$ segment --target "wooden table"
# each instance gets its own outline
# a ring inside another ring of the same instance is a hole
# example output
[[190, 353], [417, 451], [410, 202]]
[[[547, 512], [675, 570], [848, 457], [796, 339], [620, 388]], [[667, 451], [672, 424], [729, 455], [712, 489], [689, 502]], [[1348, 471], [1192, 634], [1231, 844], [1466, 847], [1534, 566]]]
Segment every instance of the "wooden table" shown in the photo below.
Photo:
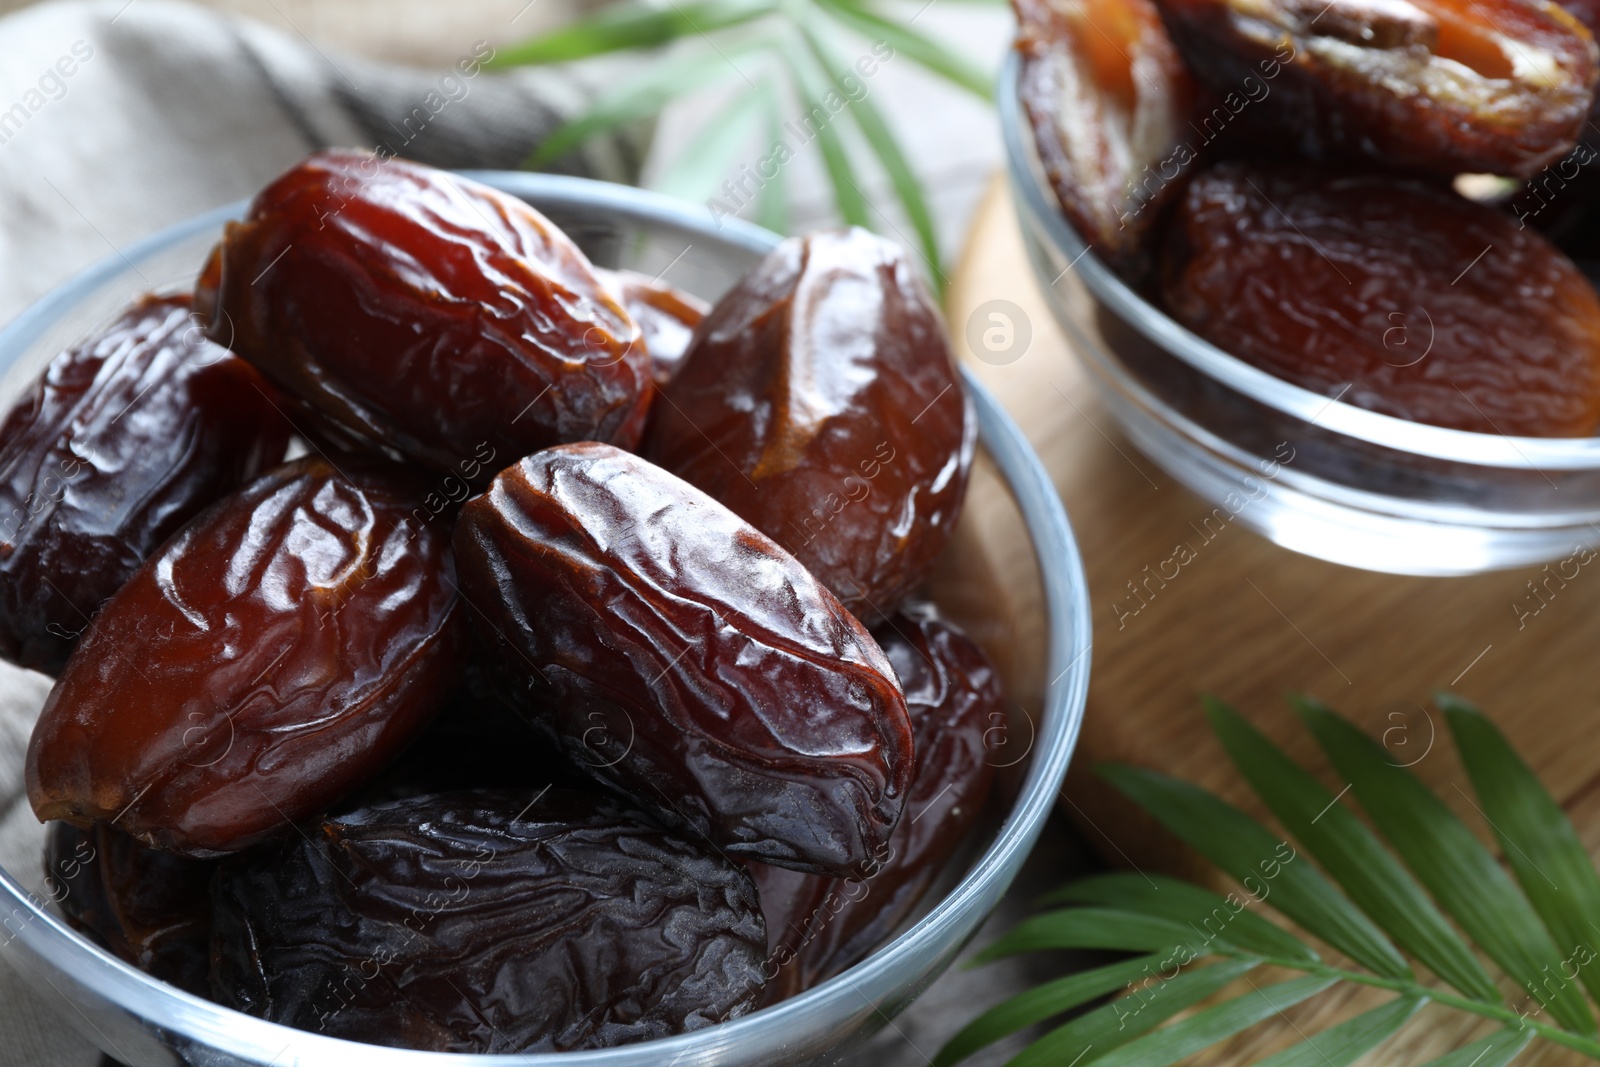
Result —
[[[1008, 194], [998, 178], [978, 213], [948, 295], [950, 326], [966, 361], [1018, 419], [1053, 475], [1083, 550], [1089, 575], [1095, 630], [1088, 714], [1066, 790], [1068, 811], [1112, 864], [1184, 874], [1206, 868], [1093, 774], [1096, 762], [1121, 759], [1197, 782], [1257, 816], [1265, 814], [1209, 732], [1196, 696], [1207, 691], [1232, 704], [1335, 790], [1343, 788], [1282, 698], [1303, 691], [1336, 707], [1383, 741], [1485, 838], [1492, 841], [1430, 694], [1446, 687], [1484, 707], [1560, 801], [1593, 855], [1600, 847], [1600, 745], [1596, 743], [1600, 634], [1600, 560], [1534, 601], [1528, 583], [1547, 577], [1540, 568], [1448, 579], [1410, 578], [1354, 570], [1285, 551], [1235, 522], [1205, 540], [1196, 531], [1212, 507], [1171, 479], [1120, 435], [1047, 308], [1030, 272]], [[1219, 1063], [1245, 1063], [1382, 999], [1334, 991], [1210, 1054]], [[1365, 1062], [1417, 1065], [1489, 1030], [1455, 1013], [1432, 1007]], [[1020, 359], [999, 366], [976, 359], [962, 338], [974, 309], [994, 298], [1021, 306], [1032, 329], [1032, 342]], [[988, 530], [993, 561], [1025, 585], [1027, 563], [1015, 530]], [[1171, 581], [1145, 584], [1142, 601], [1129, 592], [1182, 541], [1199, 547]], [[1541, 1065], [1584, 1062], [1575, 1055], [1536, 1046], [1517, 1062]], [[1507, 982], [1510, 1004], [1525, 999]]]

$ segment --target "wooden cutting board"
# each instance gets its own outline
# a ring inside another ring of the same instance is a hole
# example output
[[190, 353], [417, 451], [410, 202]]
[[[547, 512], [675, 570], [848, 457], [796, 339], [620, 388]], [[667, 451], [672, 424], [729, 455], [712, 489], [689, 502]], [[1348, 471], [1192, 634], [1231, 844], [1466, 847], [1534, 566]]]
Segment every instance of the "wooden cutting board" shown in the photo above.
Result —
[[[1311, 694], [1354, 718], [1435, 789], [1484, 839], [1493, 842], [1430, 694], [1447, 687], [1484, 707], [1562, 804], [1593, 856], [1600, 846], [1600, 559], [1535, 601], [1528, 584], [1548, 577], [1539, 567], [1459, 579], [1408, 578], [1360, 571], [1287, 552], [1234, 522], [1206, 542], [1195, 531], [1212, 507], [1174, 481], [1121, 435], [1053, 320], [1029, 268], [1008, 193], [998, 178], [975, 217], [963, 257], [950, 279], [948, 317], [963, 358], [1018, 419], [1054, 478], [1083, 551], [1091, 590], [1095, 631], [1087, 718], [1065, 792], [1066, 810], [1113, 865], [1183, 874], [1206, 867], [1095, 777], [1098, 761], [1120, 759], [1199, 783], [1260, 818], [1265, 814], [1207, 729], [1196, 695], [1211, 692], [1237, 708], [1335, 791], [1343, 788], [1282, 698], [1293, 691]], [[1246, 1064], [1384, 999], [1334, 991], [1208, 1054], [1203, 1062]], [[1421, 1064], [1492, 1029], [1431, 1006], [1363, 1063]], [[963, 337], [975, 309], [996, 298], [1022, 308], [1033, 336], [1023, 356], [1003, 366], [976, 359]], [[1138, 583], [1182, 542], [1201, 546], [1176, 578], [1136, 601], [1128, 583]], [[1025, 544], [1013, 529], [1011, 545], [989, 546], [1004, 585], [1009, 566], [1019, 586], [1028, 580]], [[1587, 1062], [1575, 1054], [1535, 1046], [1517, 1062], [1547, 1065]], [[1527, 998], [1507, 983], [1508, 1002], [1517, 1007]]]

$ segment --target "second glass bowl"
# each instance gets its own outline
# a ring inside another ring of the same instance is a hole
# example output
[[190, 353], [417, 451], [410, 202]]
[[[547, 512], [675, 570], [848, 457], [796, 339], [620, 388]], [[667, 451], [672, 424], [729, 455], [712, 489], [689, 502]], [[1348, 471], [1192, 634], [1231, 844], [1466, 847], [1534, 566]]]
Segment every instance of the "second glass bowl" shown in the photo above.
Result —
[[1280, 545], [1316, 557], [1366, 569], [1414, 575], [1461, 575], [1556, 560], [1600, 542], [1600, 438], [1531, 438], [1475, 433], [1420, 424], [1368, 411], [1290, 384], [1207, 343], [1146, 300], [1105, 266], [1066, 220], [1037, 160], [1031, 128], [1019, 101], [1019, 62], [1013, 53], [1001, 77], [1000, 111], [1012, 192], [1030, 262], [1048, 304], [1128, 438], [1172, 476], [1225, 512], [1221, 524], [1236, 519]]

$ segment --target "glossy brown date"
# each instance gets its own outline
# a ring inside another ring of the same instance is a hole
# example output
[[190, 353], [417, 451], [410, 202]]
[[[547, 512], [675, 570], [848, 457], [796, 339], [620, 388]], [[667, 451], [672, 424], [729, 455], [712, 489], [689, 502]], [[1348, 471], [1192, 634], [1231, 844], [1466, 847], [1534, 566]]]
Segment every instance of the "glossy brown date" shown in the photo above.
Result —
[[459, 676], [466, 650], [446, 531], [408, 521], [415, 498], [409, 487], [366, 472], [348, 479], [323, 459], [307, 458], [280, 467], [203, 513], [146, 562], [97, 616], [45, 703], [27, 752], [27, 792], [39, 819], [110, 823], [146, 844], [199, 858], [241, 850], [291, 823], [314, 815], [384, 766], [425, 726]]
[[951, 535], [962, 504], [975, 443], [976, 422], [953, 360], [941, 315], [901, 249], [860, 228], [785, 240], [717, 304], [699, 330], [683, 367], [662, 392], [642, 454], [717, 499], [798, 558], [851, 612], [870, 623], [888, 612], [922, 580]]
[[148, 296], [127, 310], [110, 327], [54, 358], [0, 424], [0, 657], [51, 674], [58, 672], [90, 618], [164, 540], [201, 509], [282, 459], [290, 430], [268, 395], [271, 388], [251, 366], [204, 339], [185, 296]]
[[73, 927], [127, 962], [161, 980], [203, 997], [208, 991], [211, 908], [209, 886], [216, 863], [190, 859], [144, 847], [128, 835], [102, 824], [86, 830], [56, 821], [50, 825], [46, 842], [45, 865], [47, 889]]
[[1163, 269], [1166, 306], [1181, 323], [1231, 354], [1297, 385], [1384, 414], [1455, 429], [1529, 436], [1588, 436], [1600, 426], [1600, 299], [1571, 262], [1542, 237], [1495, 210], [1423, 182], [1376, 175], [1342, 177], [1300, 168], [1226, 164], [1195, 178], [1175, 214]]
[[599, 781], [636, 796], [669, 822], [708, 838], [729, 855], [842, 876], [872, 863], [899, 817], [912, 769], [912, 731], [891, 666], [868, 633], [799, 562], [711, 497], [643, 460], [604, 444], [577, 444], [545, 450], [498, 474], [487, 493], [467, 503], [455, 531], [461, 586], [488, 663], [498, 664], [507, 690], [577, 765]]
[[212, 335], [261, 368], [315, 418], [315, 431], [451, 472], [484, 445], [509, 459], [563, 441], [603, 440], [631, 448], [639, 438], [652, 392], [651, 367], [636, 325], [598, 278], [578, 247], [533, 207], [485, 186], [420, 165], [347, 151], [325, 151], [290, 169], [256, 197], [246, 221], [230, 225], [223, 242]]
[[682, 1033], [749, 1012], [759, 994], [766, 933], [749, 875], [721, 857], [652, 826], [614, 799], [567, 791], [500, 790], [419, 797], [328, 819], [274, 851], [225, 863], [216, 883], [215, 995], [228, 1006], [306, 1030], [383, 1045], [459, 1053], [553, 1052], [607, 1047]]
[[1179, 192], [1206, 141], [1189, 123], [1198, 91], [1150, 0], [1014, 0], [1018, 23], [1016, 47], [1021, 58], [1019, 92], [1033, 132], [1037, 153], [1067, 218], [1099, 257], [1128, 278], [1146, 274], [1152, 260], [1147, 240], [1166, 203]]
[[626, 270], [610, 271], [596, 268], [596, 273], [615, 294], [641, 330], [643, 343], [650, 356], [654, 381], [658, 387], [670, 381], [682, 363], [695, 330], [710, 310], [710, 306], [696, 296], [636, 272]]
[[1238, 117], [1272, 129], [1280, 146], [1288, 142], [1310, 157], [1359, 156], [1390, 166], [1452, 175], [1465, 172], [1529, 176], [1566, 154], [1580, 135], [1594, 99], [1597, 70], [1595, 42], [1581, 22], [1549, 0], [1158, 0], [1178, 46], [1196, 73], [1219, 93], [1237, 92], [1249, 77], [1266, 89], [1242, 107], [1214, 116], [1224, 126]]
[[767, 924], [770, 950], [764, 1004], [772, 1004], [813, 986], [862, 960], [903, 922], [964, 841], [985, 801], [994, 773], [985, 736], [1004, 723], [1003, 694], [997, 672], [982, 648], [928, 604], [910, 604], [873, 631], [903, 687], [915, 733], [916, 771], [901, 821], [892, 834], [884, 863], [867, 879], [831, 879], [755, 863], [749, 865], [758, 887]]

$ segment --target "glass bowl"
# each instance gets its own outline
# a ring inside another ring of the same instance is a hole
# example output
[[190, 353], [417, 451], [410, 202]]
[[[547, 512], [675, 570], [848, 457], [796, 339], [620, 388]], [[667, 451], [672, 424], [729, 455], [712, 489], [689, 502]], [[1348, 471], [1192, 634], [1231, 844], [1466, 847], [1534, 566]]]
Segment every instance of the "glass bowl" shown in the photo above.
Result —
[[[1064, 217], [1036, 156], [1032, 130], [1019, 101], [1020, 63], [1013, 52], [1001, 77], [1000, 113], [1011, 189], [1029, 259], [1045, 298], [1117, 421], [1131, 440], [1172, 476], [1222, 510], [1280, 545], [1320, 558], [1372, 570], [1418, 575], [1468, 574], [1559, 559], [1600, 540], [1600, 439], [1514, 437], [1433, 427], [1371, 412], [1286, 382], [1204, 341], [1143, 298], [1105, 266]], [[1426, 351], [1426, 323], [1408, 324], [1408, 351]]]
[[[545, 1055], [445, 1055], [351, 1043], [266, 1022], [178, 991], [115, 959], [69, 929], [45, 897], [38, 858], [0, 870], [0, 950], [63, 1019], [106, 1053], [134, 1067], [178, 1064], [325, 1067], [434, 1067], [463, 1064], [661, 1067], [668, 1064], [785, 1065], [835, 1060], [886, 1024], [946, 968], [1005, 892], [1036, 840], [1056, 797], [1077, 737], [1086, 699], [1090, 616], [1080, 556], [1053, 484], [1017, 427], [981, 386], [969, 380], [979, 418], [981, 447], [970, 490], [968, 516], [931, 582], [934, 598], [992, 651], [1008, 684], [1009, 720], [989, 747], [998, 768], [996, 794], [963, 855], [951, 863], [919, 912], [871, 956], [837, 977], [774, 1007], [677, 1038], [600, 1051]], [[566, 177], [481, 171], [471, 176], [528, 200], [560, 224], [601, 264], [643, 270], [713, 300], [778, 241], [770, 232], [729, 219], [715, 226], [702, 210], [637, 189]], [[188, 285], [225, 222], [243, 212], [241, 203], [186, 222], [131, 247], [45, 297], [0, 333], [0, 396], [7, 404], [55, 352], [88, 334], [142, 291]], [[997, 575], [1016, 575], [1016, 560], [986, 558], [981, 527], [1024, 524], [1033, 541], [1036, 571], [1002, 588]]]

